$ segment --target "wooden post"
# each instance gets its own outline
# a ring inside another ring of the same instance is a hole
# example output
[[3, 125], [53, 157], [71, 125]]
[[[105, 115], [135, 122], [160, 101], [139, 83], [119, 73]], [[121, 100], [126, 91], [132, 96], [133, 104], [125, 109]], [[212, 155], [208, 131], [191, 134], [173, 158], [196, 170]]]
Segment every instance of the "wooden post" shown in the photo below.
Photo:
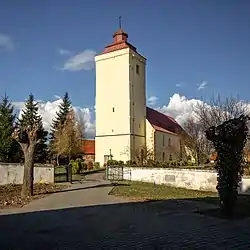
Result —
[[72, 182], [72, 166], [70, 162], [67, 166], [67, 182], [73, 183]]

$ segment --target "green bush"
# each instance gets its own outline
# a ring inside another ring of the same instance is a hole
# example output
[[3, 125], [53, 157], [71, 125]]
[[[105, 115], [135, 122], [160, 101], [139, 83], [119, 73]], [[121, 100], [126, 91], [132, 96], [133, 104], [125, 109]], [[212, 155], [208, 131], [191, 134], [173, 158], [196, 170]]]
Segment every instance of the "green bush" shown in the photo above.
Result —
[[84, 168], [84, 160], [83, 160], [79, 158], [78, 157], [75, 161], [73, 160], [70, 161], [70, 163], [72, 167], [72, 173], [75, 174], [79, 174]]
[[117, 165], [121, 166], [125, 164], [124, 163], [123, 161], [112, 160], [108, 160], [107, 165], [109, 166], [113, 165]]
[[98, 169], [99, 167], [100, 169], [100, 162], [95, 162], [94, 164], [94, 168]]
[[131, 160], [127, 161], [126, 160], [126, 165], [129, 166], [137, 166], [136, 162]]

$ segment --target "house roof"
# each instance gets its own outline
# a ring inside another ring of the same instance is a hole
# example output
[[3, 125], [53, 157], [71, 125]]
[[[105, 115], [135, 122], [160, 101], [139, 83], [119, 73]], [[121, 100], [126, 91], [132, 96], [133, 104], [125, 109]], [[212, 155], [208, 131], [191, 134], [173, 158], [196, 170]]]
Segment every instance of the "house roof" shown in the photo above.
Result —
[[104, 54], [112, 52], [123, 49], [128, 48], [129, 48], [136, 52], [136, 48], [131, 44], [127, 41], [128, 37], [128, 35], [123, 29], [119, 29], [114, 33], [113, 38], [113, 42], [109, 45], [106, 46], [104, 50], [101, 54]]
[[146, 118], [153, 127], [155, 130], [163, 132], [172, 134], [176, 134], [179, 132], [180, 132], [184, 131], [182, 127], [175, 121], [175, 119], [169, 116], [159, 112], [151, 108], [147, 107], [146, 114]]
[[83, 145], [82, 147], [84, 154], [95, 154], [95, 140], [83, 140]]

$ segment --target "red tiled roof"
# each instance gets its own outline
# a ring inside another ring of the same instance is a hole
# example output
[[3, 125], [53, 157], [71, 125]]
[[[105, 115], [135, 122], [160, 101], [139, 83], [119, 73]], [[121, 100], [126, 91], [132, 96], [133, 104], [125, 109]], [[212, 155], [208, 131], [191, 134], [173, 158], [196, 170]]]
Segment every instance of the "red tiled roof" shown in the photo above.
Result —
[[170, 131], [155, 125], [151, 124], [153, 128], [157, 131], [158, 131], [170, 134], [176, 135], [177, 134]]
[[175, 134], [179, 132], [183, 131], [183, 129], [175, 120], [175, 119], [169, 116], [159, 112], [155, 110], [148, 107], [147, 108], [146, 113], [146, 117], [149, 122], [154, 128], [155, 130], [167, 133]]
[[83, 144], [82, 149], [85, 155], [86, 154], [95, 154], [95, 140], [83, 140]]
[[113, 40], [112, 44], [106, 46], [104, 50], [101, 54], [104, 54], [112, 52], [126, 48], [129, 48], [136, 52], [136, 48], [134, 46], [127, 42], [128, 34], [121, 29], [117, 29], [119, 30], [115, 32], [113, 36]]

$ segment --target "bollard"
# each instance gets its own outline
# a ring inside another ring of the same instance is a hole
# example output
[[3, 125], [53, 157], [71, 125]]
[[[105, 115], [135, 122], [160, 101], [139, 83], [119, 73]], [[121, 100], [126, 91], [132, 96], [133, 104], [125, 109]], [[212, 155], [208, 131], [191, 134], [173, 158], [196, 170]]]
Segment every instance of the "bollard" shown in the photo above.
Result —
[[73, 165], [69, 164], [67, 166], [67, 182], [73, 183], [72, 182], [72, 166]]

